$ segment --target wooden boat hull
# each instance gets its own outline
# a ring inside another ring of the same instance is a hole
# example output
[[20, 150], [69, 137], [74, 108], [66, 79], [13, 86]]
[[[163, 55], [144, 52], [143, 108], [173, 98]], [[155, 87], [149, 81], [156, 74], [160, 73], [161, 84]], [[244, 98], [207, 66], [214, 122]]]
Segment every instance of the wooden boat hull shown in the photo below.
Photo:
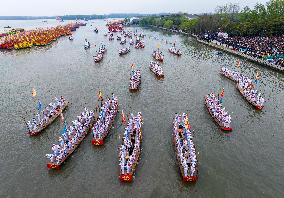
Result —
[[52, 124], [53, 120], [54, 122], [55, 120], [61, 113], [62, 112], [66, 109], [69, 104], [68, 100], [67, 102], [66, 100], [65, 103], [60, 112], [60, 109], [57, 114], [55, 114], [51, 119], [50, 117], [49, 123], [48, 123], [42, 127], [35, 131], [30, 131], [26, 133], [31, 136], [35, 136], [41, 133], [41, 131], [42, 131], [46, 128], [51, 124]]
[[258, 110], [262, 110], [264, 107], [265, 106], [260, 106], [254, 102], [249, 99], [249, 98], [245, 96], [243, 91], [239, 85], [238, 82], [236, 86], [236, 87], [244, 98], [252, 105]]
[[229, 79], [235, 82], [236, 82], [238, 81], [234, 80], [232, 76], [226, 75], [221, 71], [220, 70], [220, 74]]
[[[176, 158], [177, 161], [179, 165], [180, 174], [183, 182], [190, 183], [194, 183], [198, 180], [198, 176], [197, 174], [193, 176], [185, 176], [183, 172], [184, 169], [181, 162], [180, 161], [178, 153], [178, 150], [175, 143], [176, 141], [175, 135], [175, 131], [173, 131], [173, 145], [175, 150]], [[196, 169], [197, 171], [198, 174], [198, 169]], [[195, 145], [193, 145], [194, 147], [195, 149]], [[189, 127], [190, 129], [190, 126]]]
[[47, 168], [50, 169], [54, 169], [59, 170], [61, 168], [60, 165], [51, 163], [47, 163]]
[[219, 126], [222, 131], [226, 132], [230, 132], [234, 129], [230, 127], [226, 127], [221, 124], [223, 123], [220, 123], [220, 122], [211, 112], [208, 106], [207, 105], [206, 100], [206, 96], [204, 101], [205, 103], [205, 105], [210, 115]]
[[103, 59], [104, 58], [99, 58], [101, 59], [94, 59], [94, 62], [97, 63], [101, 62]]
[[150, 67], [150, 71], [153, 72], [158, 79], [163, 79], [164, 78], [164, 74], [158, 75], [160, 74], [155, 73]]
[[73, 153], [80, 144], [85, 137], [87, 136], [91, 129], [95, 121], [95, 118], [93, 118], [93, 119], [90, 124], [90, 125], [86, 130], [83, 135], [74, 146], [74, 148], [68, 152], [67, 156], [63, 159], [62, 159], [60, 163], [56, 164], [58, 163], [47, 163], [47, 167], [48, 169], [52, 169], [59, 170], [61, 166], [68, 157]]
[[108, 135], [112, 125], [113, 125], [114, 120], [116, 117], [118, 110], [118, 105], [117, 103], [117, 108], [114, 116], [110, 123], [109, 127], [107, 128], [107, 132], [105, 133], [104, 134], [102, 138], [101, 139], [97, 138], [93, 138], [91, 142], [92, 144], [92, 145], [96, 146], [100, 146], [104, 145], [104, 140], [107, 136]]
[[120, 174], [119, 178], [121, 182], [131, 183], [133, 180], [133, 175], [131, 174]]
[[183, 54], [180, 53], [180, 54], [173, 52], [170, 50], [168, 50], [170, 53], [179, 57]]
[[188, 183], [193, 183], [197, 182], [198, 178], [198, 176], [185, 176], [183, 173], [183, 168], [179, 160], [178, 155], [178, 151], [177, 151], [174, 141], [175, 141], [174, 139], [173, 144], [175, 148], [176, 158], [178, 162], [179, 166], [180, 174], [183, 182]]
[[93, 137], [92, 141], [92, 145], [99, 146], [105, 145], [104, 144], [104, 139], [94, 139]]
[[134, 89], [129, 88], [129, 91], [133, 93], [136, 92], [140, 91], [139, 90], [139, 87], [138, 87]]
[[183, 181], [186, 182], [196, 182], [198, 179], [198, 177], [196, 176], [183, 176]]
[[119, 53], [119, 56], [122, 56], [128, 54], [130, 52], [122, 52], [124, 53]]
[[[141, 72], [140, 70], [136, 70], [135, 73], [135, 75], [131, 75], [129, 86], [129, 91], [131, 92], [135, 92], [139, 90], [141, 83]], [[135, 82], [132, 78], [134, 78], [135, 76], [137, 80], [138, 78], [139, 82], [137, 83], [132, 83]], [[133, 85], [135, 86], [130, 86]]]
[[[135, 158], [135, 162], [133, 163], [131, 167], [131, 171], [129, 173], [123, 174], [121, 171], [121, 166], [120, 169], [120, 173], [119, 178], [121, 182], [131, 183], [133, 180], [133, 176], [136, 170], [139, 160], [141, 154], [142, 136], [142, 128], [140, 128], [140, 131], [138, 135], [139, 135], [139, 142], [140, 148], [138, 152], [136, 153]], [[143, 117], [141, 120], [142, 123], [143, 119]]]
[[165, 59], [161, 59], [159, 58], [154, 57], [153, 56], [154, 60], [161, 62], [165, 61], [163, 60]]

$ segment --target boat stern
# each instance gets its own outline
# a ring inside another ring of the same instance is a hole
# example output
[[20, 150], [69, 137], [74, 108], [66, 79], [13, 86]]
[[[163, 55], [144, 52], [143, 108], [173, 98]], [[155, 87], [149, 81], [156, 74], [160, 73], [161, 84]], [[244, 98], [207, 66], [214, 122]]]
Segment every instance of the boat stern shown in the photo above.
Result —
[[39, 132], [35, 131], [29, 131], [26, 133], [30, 136], [35, 136], [39, 134]]
[[104, 140], [102, 139], [92, 139], [92, 144], [96, 146], [100, 146], [104, 144]]
[[47, 163], [47, 168], [50, 169], [54, 169], [59, 170], [60, 169], [60, 165], [58, 164], [51, 163]]
[[257, 110], [262, 110], [264, 107], [265, 106], [255, 106]]
[[183, 176], [183, 181], [186, 182], [196, 182], [198, 178], [197, 176]]
[[133, 175], [131, 174], [120, 174], [120, 177], [119, 178], [121, 182], [126, 182], [131, 183], [133, 179]]
[[222, 130], [226, 132], [231, 132], [233, 129], [230, 127], [222, 127]]

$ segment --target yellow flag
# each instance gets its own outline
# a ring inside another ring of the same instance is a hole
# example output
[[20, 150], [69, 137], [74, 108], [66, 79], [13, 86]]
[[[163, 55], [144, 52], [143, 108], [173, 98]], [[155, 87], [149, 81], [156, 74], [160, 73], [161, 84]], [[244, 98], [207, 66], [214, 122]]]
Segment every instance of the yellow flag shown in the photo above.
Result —
[[157, 44], [157, 48], [160, 48], [160, 44]]
[[255, 76], [256, 80], [259, 80], [261, 77], [259, 70], [258, 72], [257, 70], [256, 77]]
[[34, 98], [37, 94], [36, 90], [35, 89], [34, 87], [32, 90], [32, 95]]
[[237, 58], [236, 67], [238, 67], [239, 68], [241, 63], [240, 62], [239, 58], [238, 60]]
[[102, 99], [103, 95], [101, 90], [99, 90], [98, 94], [98, 98], [101, 99]]

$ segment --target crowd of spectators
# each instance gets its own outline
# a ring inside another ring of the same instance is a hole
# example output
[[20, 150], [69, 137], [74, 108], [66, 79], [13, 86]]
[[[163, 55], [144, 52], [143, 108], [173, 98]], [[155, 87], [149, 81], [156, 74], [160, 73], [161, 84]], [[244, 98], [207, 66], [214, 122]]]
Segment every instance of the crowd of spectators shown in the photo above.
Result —
[[265, 60], [272, 64], [279, 65], [284, 67], [284, 35], [280, 36], [274, 36], [268, 37], [264, 36], [246, 37], [235, 36], [233, 37], [228, 36], [228, 34], [218, 32], [220, 33], [206, 33], [200, 36], [200, 38], [209, 42], [214, 42], [220, 45], [222, 45], [231, 49], [236, 50], [253, 57], [259, 59]]

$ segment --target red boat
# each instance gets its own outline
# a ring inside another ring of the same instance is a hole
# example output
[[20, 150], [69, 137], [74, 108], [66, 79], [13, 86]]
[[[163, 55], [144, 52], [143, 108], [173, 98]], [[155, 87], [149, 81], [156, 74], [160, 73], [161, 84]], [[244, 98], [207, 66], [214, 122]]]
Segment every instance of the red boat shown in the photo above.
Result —
[[[188, 115], [184, 113], [181, 115], [176, 115], [174, 119], [173, 126], [173, 143], [175, 148], [176, 154], [176, 158], [179, 164], [180, 171], [182, 178], [183, 182], [196, 182], [198, 178], [197, 159], [195, 146], [193, 142], [192, 132], [190, 131], [191, 127], [188, 121]], [[182, 151], [185, 150], [185, 152]]]
[[141, 150], [142, 136], [142, 125], [143, 123], [142, 118], [142, 114], [139, 112], [137, 116], [135, 116], [131, 115], [129, 122], [125, 131], [124, 134], [123, 142], [120, 148], [119, 158], [120, 160], [120, 174], [119, 178], [121, 182], [132, 182], [134, 173], [138, 164], [139, 159]]
[[[35, 136], [37, 135], [51, 124], [64, 110], [69, 104], [69, 102], [68, 101], [64, 101], [64, 103], [62, 107], [58, 106], [56, 109], [56, 113], [50, 117], [47, 123], [46, 123], [41, 126], [40, 126], [34, 130], [28, 131], [27, 134], [31, 136]], [[42, 112], [39, 114], [43, 114], [43, 110]]]
[[[211, 99], [216, 100], [220, 108], [222, 108], [222, 106], [219, 101], [217, 97], [213, 94], [212, 93], [206, 96], [205, 97], [205, 104], [208, 111], [211, 116], [220, 127], [223, 131], [229, 132], [233, 130], [230, 126], [230, 121], [229, 123], [223, 122], [216, 118], [213, 113], [210, 109], [210, 107], [208, 99]], [[211, 96], [212, 94], [212, 98]]]
[[113, 24], [114, 25], [109, 25], [108, 28], [109, 32], [119, 32], [123, 31], [123, 27], [120, 23], [119, 25]]
[[133, 91], [137, 91], [139, 89], [141, 82], [141, 70], [135, 70], [131, 72], [131, 74], [129, 86], [129, 90], [135, 92]]
[[47, 163], [47, 168], [50, 169], [60, 169], [60, 168], [62, 164], [76, 149], [89, 132], [92, 127], [92, 126], [95, 121], [95, 117], [93, 114], [90, 118], [90, 120], [89, 122], [84, 124], [86, 126], [87, 126], [83, 132], [81, 133], [80, 134], [80, 138], [79, 136], [76, 142], [72, 144], [72, 149], [68, 150], [68, 151], [60, 160], [52, 162]]
[[260, 105], [254, 101], [252, 101], [249, 97], [245, 96], [243, 89], [240, 87], [239, 83], [237, 83], [236, 87], [244, 98], [258, 110], [261, 110], [265, 107], [262, 105]]
[[164, 73], [161, 66], [157, 63], [157, 62], [151, 61], [149, 67], [151, 71], [155, 74], [158, 79], [160, 79], [164, 78]]
[[141, 49], [145, 48], [145, 44], [141, 41], [139, 41], [135, 46], [136, 49]]
[[104, 117], [99, 117], [99, 119], [93, 127], [92, 129], [93, 135], [92, 144], [98, 146], [102, 145], [104, 144], [104, 140], [108, 134], [111, 128], [113, 122], [117, 114], [118, 110], [118, 98], [113, 96], [112, 99], [108, 100], [105, 102], [103, 107], [104, 111], [102, 111], [101, 110], [100, 115], [104, 115]]

